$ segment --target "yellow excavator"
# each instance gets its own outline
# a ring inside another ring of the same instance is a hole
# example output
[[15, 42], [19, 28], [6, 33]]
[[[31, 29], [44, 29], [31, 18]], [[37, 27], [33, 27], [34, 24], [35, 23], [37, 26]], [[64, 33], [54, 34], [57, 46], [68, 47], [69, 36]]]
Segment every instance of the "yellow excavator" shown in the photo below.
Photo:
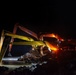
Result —
[[[2, 33], [0, 43], [0, 62], [2, 62], [2, 58], [3, 58], [7, 50], [7, 48], [11, 46], [12, 45], [29, 45], [37, 47], [38, 46], [42, 46], [40, 45], [46, 46], [50, 48], [50, 50], [57, 50], [59, 48], [53, 45], [47, 41], [44, 41], [40, 40], [42, 41], [38, 40], [37, 41], [30, 37], [18, 35], [10, 32], [8, 31], [3, 30]], [[14, 40], [12, 43], [11, 38], [23, 40], [24, 41], [15, 42]]]
[[[17, 30], [19, 29], [25, 33], [30, 34], [28, 35], [32, 36], [33, 39], [33, 37], [38, 41], [45, 41], [46, 44], [49, 48], [50, 46], [50, 49], [55, 51], [58, 50], [58, 47], [55, 42], [53, 45], [52, 43], [44, 39], [46, 37], [50, 37], [50, 39], [53, 38], [55, 38], [58, 42], [57, 41], [58, 45], [60, 41], [64, 41], [65, 40], [58, 35], [53, 33], [45, 34], [41, 34], [40, 36], [38, 35], [34, 32], [26, 28], [18, 23], [16, 23], [14, 27], [13, 32], [15, 34], [17, 34]], [[14, 39], [11, 39], [11, 42], [14, 42]], [[8, 48], [10, 49], [8, 50], [11, 50], [12, 46]]]
[[[39, 35], [34, 32], [24, 27], [25, 27], [19, 24], [19, 23], [17, 23], [14, 25], [13, 34], [17, 34], [18, 35], [19, 33], [17, 33], [18, 29], [29, 35], [30, 35], [30, 38], [32, 36], [33, 39], [36, 40], [34, 41], [35, 42], [35, 41], [45, 41], [46, 45], [52, 50], [56, 52], [58, 50], [59, 50], [59, 45], [61, 41], [64, 41], [64, 39], [60, 37], [59, 35], [53, 33], [50, 33], [49, 34], [47, 33], [47, 34], [41, 34], [41, 35]], [[55, 38], [56, 39], [56, 42], [53, 41], [53, 43], [52, 42], [50, 42], [44, 39], [46, 36], [47, 38], [49, 37], [51, 39], [51, 38]], [[11, 48], [12, 48], [12, 43], [11, 46], [9, 45], [9, 51], [11, 51]], [[14, 42], [14, 38], [11, 39], [11, 42]], [[16, 43], [16, 44], [19, 44], [19, 43]], [[21, 35], [22, 35], [22, 34]], [[35, 38], [35, 39], [34, 38]], [[21, 42], [20, 42], [21, 43]], [[22, 43], [23, 44], [23, 43]]]
[[[0, 61], [1, 63], [2, 59], [4, 56], [7, 49], [7, 47], [9, 47], [9, 51], [11, 51], [12, 47], [12, 45], [32, 45], [36, 47], [42, 45], [47, 46], [47, 47], [51, 49], [49, 50], [56, 51], [59, 49], [57, 45], [55, 45], [50, 42], [46, 40], [45, 42], [44, 37], [56, 38], [58, 40], [63, 41], [63, 39], [57, 35], [53, 34], [54, 33], [49, 34], [45, 34], [41, 35], [38, 37], [38, 35], [34, 32], [22, 26], [17, 23], [18, 24], [15, 24], [14, 28], [12, 33], [8, 31], [3, 30], [1, 35], [0, 46]], [[29, 35], [30, 35], [36, 39], [35, 41], [33, 38], [26, 36], [24, 36], [17, 34], [17, 30], [18, 28]], [[15, 42], [14, 39], [19, 39], [24, 41]]]
[[[13, 32], [15, 34], [17, 34], [18, 29], [19, 29], [25, 33], [26, 33], [31, 36], [32, 36], [33, 39], [33, 36], [36, 40], [45, 41], [46, 41], [50, 44], [52, 44], [52, 43], [44, 39], [45, 37], [49, 37], [51, 40], [51, 38], [55, 38], [56, 39], [58, 44], [61, 42], [59, 41], [63, 41], [65, 40], [58, 35], [53, 33], [41, 34], [40, 36], [38, 35], [34, 32], [28, 29], [23, 26], [22, 26], [18, 23], [16, 23], [14, 27]], [[12, 37], [11, 42], [14, 42], [14, 39]], [[10, 49], [8, 50], [11, 50], [12, 46], [8, 48]], [[57, 43], [53, 44], [56, 45], [56, 44]], [[53, 49], [57, 50], [54, 48], [53, 48]], [[51, 48], [52, 48], [52, 47], [51, 46]]]

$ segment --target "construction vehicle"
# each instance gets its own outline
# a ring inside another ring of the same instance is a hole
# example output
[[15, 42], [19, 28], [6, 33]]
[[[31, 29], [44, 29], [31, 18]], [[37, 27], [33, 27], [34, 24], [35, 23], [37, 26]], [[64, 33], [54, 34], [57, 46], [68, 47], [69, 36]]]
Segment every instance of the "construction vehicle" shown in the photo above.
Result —
[[[45, 34], [37, 35], [36, 33], [28, 29], [23, 26], [22, 26], [18, 23], [16, 24], [15, 25], [13, 30], [13, 34], [17, 34], [18, 35], [20, 33], [17, 33], [18, 29], [19, 29], [25, 33], [27, 33], [27, 34], [31, 36], [29, 37], [31, 37], [36, 41], [46, 41], [50, 46], [50, 48], [51, 50], [57, 52], [55, 51], [59, 50], [59, 44], [62, 43], [60, 42], [65, 40], [63, 39], [58, 35], [53, 33], [47, 34], [49, 33]], [[50, 39], [53, 38], [57, 41], [53, 42], [55, 41], [51, 42], [53, 41], [48, 41], [43, 38], [47, 37], [48, 38], [49, 36]], [[12, 45], [13, 44], [9, 45], [9, 52], [10, 52], [12, 48]], [[11, 42], [14, 42], [14, 38], [13, 39], [12, 37]], [[20, 35], [22, 35], [21, 33]]]
[[[50, 51], [51, 52], [55, 52], [56, 53], [58, 49], [59, 51], [59, 45], [61, 41], [64, 41], [64, 39], [63, 39], [56, 34], [53, 33], [49, 34], [41, 34], [40, 36], [38, 35], [34, 32], [22, 26], [17, 23], [18, 24], [15, 24], [14, 28], [12, 33], [7, 31], [2, 31], [2, 33], [0, 43], [0, 62], [1, 62], [3, 57], [4, 57], [6, 50], [7, 50], [6, 47], [8, 47], [9, 53], [11, 52], [13, 44], [14, 45], [34, 45], [35, 47], [43, 45], [48, 47]], [[30, 35], [30, 37], [28, 36], [22, 36], [22, 33], [21, 35], [17, 34], [18, 27], [21, 31], [22, 31], [28, 34], [29, 35]], [[56, 40], [56, 42], [53, 41], [53, 44], [50, 40], [50, 42], [44, 39], [45, 37], [49, 37], [51, 40], [51, 38], [55, 38]], [[20, 39], [24, 41], [19, 41], [15, 42], [14, 39]], [[8, 40], [6, 40], [7, 37]], [[7, 45], [6, 43], [7, 41]], [[8, 39], [9, 38], [11, 39]]]
[[[74, 42], [71, 41], [65, 40], [59, 36], [58, 34], [54, 34], [54, 33], [46, 33], [46, 34], [37, 35], [36, 33], [20, 25], [20, 24], [17, 23], [17, 24], [16, 23], [13, 30], [13, 34], [16, 34], [19, 35], [19, 34], [17, 34], [18, 29], [19, 29], [25, 33], [26, 33], [31, 36], [30, 37], [32, 37], [35, 41], [47, 41], [49, 44], [52, 44], [50, 45], [51, 48], [53, 51], [59, 50], [59, 49], [64, 49], [65, 48], [65, 46], [63, 46], [63, 44], [66, 45], [67, 43], [71, 43], [72, 42], [72, 44], [74, 44]], [[11, 51], [11, 48], [12, 48], [12, 44], [9, 45], [9, 53]], [[57, 46], [58, 47], [58, 49], [55, 48], [52, 48], [52, 46], [51, 45], [53, 45], [53, 46]], [[14, 38], [12, 37], [10, 42], [14, 42]], [[48, 40], [48, 37], [50, 40]], [[21, 33], [20, 35], [22, 35]], [[52, 41], [50, 41], [52, 39]], [[55, 39], [55, 41], [53, 39]], [[47, 39], [44, 39], [47, 38]], [[52, 38], [53, 38], [53, 39]]]
[[[35, 40], [45, 41], [44, 39], [45, 37], [49, 37], [51, 38], [49, 39], [54, 38], [57, 40], [57, 45], [62, 41], [64, 41], [64, 39], [63, 39], [58, 35], [53, 33], [47, 34], [41, 34], [40, 36], [38, 35], [34, 32], [24, 27], [17, 23], [18, 24], [15, 24], [13, 31], [14, 34], [17, 34], [17, 30], [19, 29], [24, 32], [30, 35], [30, 37], [33, 36], [31, 37], [36, 39]], [[9, 49], [10, 52], [12, 47], [12, 46], [10, 46]], [[12, 38], [11, 41], [12, 42], [15, 40]], [[51, 45], [52, 43], [48, 41]], [[47, 41], [47, 40], [46, 39], [46, 41]], [[54, 44], [55, 46], [55, 43]]]
[[[36, 41], [30, 37], [18, 35], [16, 34], [14, 34], [10, 32], [3, 30], [2, 33], [0, 43], [0, 62], [2, 62], [2, 58], [3, 58], [6, 52], [8, 47], [9, 47], [12, 45], [31, 45], [37, 47], [38, 46], [42, 46], [40, 45], [46, 46], [50, 48], [51, 51], [53, 49], [51, 48], [56, 49], [57, 49], [57, 48], [53, 46], [53, 45], [46, 41], [42, 41], [38, 40]], [[24, 41], [19, 41], [15, 42], [14, 40], [14, 42], [10, 42], [11, 38], [23, 40]], [[9, 45], [10, 45], [10, 46], [9, 46]]]

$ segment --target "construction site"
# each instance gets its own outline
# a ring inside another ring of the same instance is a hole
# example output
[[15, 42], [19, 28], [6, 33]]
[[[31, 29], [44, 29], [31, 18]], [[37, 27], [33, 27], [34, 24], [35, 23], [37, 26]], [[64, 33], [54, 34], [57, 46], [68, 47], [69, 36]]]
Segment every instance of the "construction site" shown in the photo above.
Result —
[[8, 31], [3, 29], [0, 37], [0, 74], [8, 75], [12, 74], [10, 75], [17, 75], [15, 74], [22, 75], [42, 75], [40, 74], [47, 75], [76, 75], [76, 40], [74, 39], [65, 39], [56, 33], [47, 33], [38, 35], [38, 34], [17, 23], [17, 24], [14, 25], [13, 32]]

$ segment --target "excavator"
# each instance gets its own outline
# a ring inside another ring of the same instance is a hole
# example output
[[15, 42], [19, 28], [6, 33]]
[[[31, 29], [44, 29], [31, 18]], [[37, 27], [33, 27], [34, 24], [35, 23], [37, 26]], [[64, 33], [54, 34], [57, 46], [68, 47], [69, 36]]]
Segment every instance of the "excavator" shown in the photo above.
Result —
[[[18, 23], [17, 23], [14, 25], [13, 34], [19, 34], [17, 33], [18, 29], [24, 32], [24, 33], [28, 33], [27, 34], [31, 36], [29, 37], [32, 37], [35, 41], [46, 41], [48, 43], [46, 44], [51, 50], [57, 52], [55, 51], [59, 50], [59, 44], [62, 43], [60, 42], [65, 40], [58, 35], [53, 33], [48, 33], [50, 34], [46, 33], [48, 34], [41, 34], [40, 36], [38, 35], [34, 32], [26, 28]], [[53, 41], [53, 44], [50, 40], [50, 42], [44, 39], [45, 37], [49, 38], [48, 37], [51, 39], [52, 38], [56, 39], [56, 42]], [[12, 48], [12, 44], [10, 44], [9, 47], [9, 52], [10, 52]], [[11, 38], [11, 42], [14, 42], [14, 38]], [[22, 34], [21, 33], [21, 35], [22, 35]], [[34, 39], [34, 38], [35, 38], [36, 39]]]
[[[55, 51], [59, 50], [59, 46], [56, 45], [58, 44], [53, 43], [55, 44], [53, 44], [50, 42], [44, 39], [44, 37], [50, 37], [50, 39], [53, 38], [57, 39], [59, 45], [60, 40], [61, 41], [64, 41], [64, 39], [63, 39], [56, 34], [50, 33], [52, 34], [44, 34], [39, 36], [34, 32], [24, 27], [17, 23], [18, 24], [15, 24], [14, 28], [12, 33], [8, 31], [3, 30], [2, 33], [0, 43], [0, 62], [2, 62], [2, 58], [3, 58], [7, 50], [8, 47], [9, 49], [8, 48], [9, 52], [11, 52], [13, 44], [14, 45], [32, 45], [36, 47], [39, 46], [43, 45], [48, 47], [50, 51], [52, 51], [57, 52]], [[17, 34], [17, 30], [18, 28], [29, 35], [33, 37], [32, 38], [27, 36], [24, 36]], [[15, 42], [14, 39], [19, 39], [24, 41], [19, 41]]]
[[[22, 26], [18, 23], [16, 24], [15, 25], [13, 30], [13, 34], [17, 34], [17, 30], [19, 29], [24, 32], [30, 35], [31, 36], [33, 37], [31, 38], [35, 38], [35, 40], [45, 41], [44, 38], [45, 37], [49, 37], [51, 38], [49, 39], [54, 38], [57, 40], [57, 44], [58, 44], [62, 41], [63, 41], [65, 40], [58, 35], [53, 33], [47, 34], [41, 34], [40, 36], [38, 35], [34, 32]], [[56, 48], [52, 48], [54, 47], [50, 45], [52, 50], [56, 50], [54, 51], [58, 50]], [[12, 45], [9, 47], [9, 51], [11, 51]], [[11, 42], [14, 42], [14, 38], [13, 39], [12, 37]], [[52, 43], [46, 40], [49, 44], [53, 44]], [[54, 44], [55, 46], [55, 43]]]
[[[24, 46], [29, 45], [36, 47], [39, 46], [46, 46], [50, 48], [50, 50], [54, 49], [58, 49], [57, 48], [48, 42], [46, 41], [37, 40], [37, 41], [30, 37], [19, 35], [15, 34], [5, 30], [3, 30], [1, 35], [0, 46], [0, 64], [2, 62], [2, 58], [3, 58], [8, 48], [13, 45], [26, 45]], [[16, 39], [20, 39], [20, 41], [16, 41], [18, 42], [14, 41], [12, 43], [11, 38]], [[21, 42], [21, 40], [22, 40], [22, 41]]]

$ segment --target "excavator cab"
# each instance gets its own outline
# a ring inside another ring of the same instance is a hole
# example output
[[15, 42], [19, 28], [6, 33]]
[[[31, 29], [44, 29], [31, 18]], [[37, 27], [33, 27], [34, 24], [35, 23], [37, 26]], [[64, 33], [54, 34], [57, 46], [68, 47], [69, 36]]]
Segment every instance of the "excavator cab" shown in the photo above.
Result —
[[[35, 33], [19, 25], [15, 25], [13, 32], [14, 33], [12, 33], [8, 31], [3, 30], [2, 33], [0, 43], [0, 62], [2, 62], [2, 58], [4, 57], [7, 50], [8, 49], [10, 53], [11, 51], [13, 46], [16, 46], [17, 49], [17, 46], [21, 46], [21, 45], [25, 47], [27, 45], [33, 46], [32, 45], [36, 47], [39, 46], [43, 45], [48, 47], [51, 53], [51, 51], [52, 51], [56, 52], [58, 49], [59, 48], [54, 45], [50, 43], [52, 42], [47, 41], [46, 39], [46, 42], [43, 38], [43, 37], [51, 37], [58, 38], [58, 37], [53, 34], [50, 34], [51, 35], [49, 36], [49, 34], [44, 35], [41, 35], [38, 39], [38, 35]], [[21, 29], [21, 30], [35, 38], [37, 39], [35, 40], [32, 38], [27, 36], [23, 36], [18, 34], [16, 34], [17, 30], [17, 28]], [[15, 39], [19, 40], [17, 41], [13, 40]]]

